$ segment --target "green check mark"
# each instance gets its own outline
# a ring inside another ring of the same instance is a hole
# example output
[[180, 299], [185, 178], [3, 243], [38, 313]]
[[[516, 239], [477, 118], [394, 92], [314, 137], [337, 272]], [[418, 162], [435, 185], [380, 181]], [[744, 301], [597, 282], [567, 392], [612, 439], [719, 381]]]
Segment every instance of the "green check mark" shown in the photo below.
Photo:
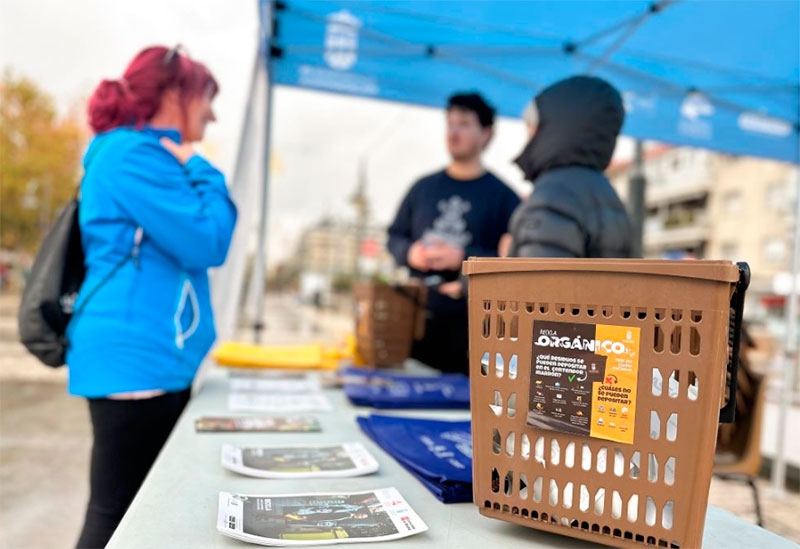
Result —
[[575, 379], [576, 375], [573, 374], [573, 375], [568, 376], [568, 380], [571, 382]]

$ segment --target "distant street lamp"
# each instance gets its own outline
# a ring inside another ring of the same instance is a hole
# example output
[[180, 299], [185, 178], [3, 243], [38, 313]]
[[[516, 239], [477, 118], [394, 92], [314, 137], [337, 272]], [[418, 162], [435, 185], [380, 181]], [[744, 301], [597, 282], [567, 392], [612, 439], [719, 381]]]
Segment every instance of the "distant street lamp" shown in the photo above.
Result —
[[356, 217], [353, 260], [353, 273], [356, 280], [361, 278], [360, 260], [361, 252], [361, 247], [366, 235], [370, 212], [369, 201], [366, 192], [367, 181], [366, 172], [366, 157], [362, 156], [359, 161], [358, 182], [356, 190], [350, 198], [350, 203], [356, 211]]

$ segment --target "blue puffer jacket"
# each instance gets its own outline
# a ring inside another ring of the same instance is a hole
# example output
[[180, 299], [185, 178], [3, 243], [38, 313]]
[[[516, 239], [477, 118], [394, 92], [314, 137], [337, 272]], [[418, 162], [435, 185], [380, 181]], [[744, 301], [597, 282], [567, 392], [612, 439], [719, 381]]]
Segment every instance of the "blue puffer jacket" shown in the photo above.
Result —
[[[97, 398], [116, 393], [145, 390], [179, 391], [189, 387], [199, 366], [216, 338], [206, 269], [221, 265], [226, 257], [238, 214], [229, 197], [223, 175], [197, 154], [184, 167], [158, 142], [163, 135], [179, 143], [179, 132], [146, 127], [140, 130], [121, 128], [97, 136], [90, 145], [84, 160], [85, 176], [82, 184], [79, 216], [88, 273], [75, 305], [77, 312], [67, 330], [70, 345], [67, 355], [70, 394]], [[144, 235], [140, 245], [136, 245], [137, 232]]]

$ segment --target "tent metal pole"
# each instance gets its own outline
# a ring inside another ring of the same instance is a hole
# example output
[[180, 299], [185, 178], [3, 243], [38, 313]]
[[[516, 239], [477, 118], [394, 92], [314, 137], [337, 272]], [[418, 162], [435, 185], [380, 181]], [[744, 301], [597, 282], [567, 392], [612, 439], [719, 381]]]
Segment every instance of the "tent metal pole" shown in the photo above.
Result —
[[637, 31], [644, 21], [645, 17], [642, 18], [630, 25], [620, 37], [610, 46], [606, 50], [599, 59], [593, 62], [591, 66], [587, 68], [586, 73], [591, 75], [602, 69], [603, 66], [607, 64], [609, 60], [617, 50], [622, 47], [627, 40]]
[[265, 98], [266, 106], [264, 136], [264, 146], [262, 160], [262, 186], [260, 216], [255, 262], [253, 271], [256, 306], [253, 324], [253, 340], [255, 344], [261, 343], [261, 336], [264, 329], [266, 279], [267, 245], [267, 233], [270, 177], [271, 144], [273, 89], [273, 84], [271, 56], [271, 41], [274, 12], [273, 2], [262, 2], [262, 34], [260, 48], [264, 74], [266, 79], [265, 86]]
[[261, 55], [257, 50], [254, 59], [246, 105], [243, 116], [235, 165], [229, 187], [230, 195], [239, 208], [239, 226], [234, 234], [229, 253], [225, 263], [220, 269], [212, 273], [212, 295], [217, 327], [218, 338], [222, 341], [229, 339], [235, 335], [237, 323], [241, 312], [240, 307], [242, 292], [247, 291], [244, 287], [247, 256], [247, 249], [246, 235], [243, 239], [242, 233], [249, 228], [248, 222], [255, 210], [246, 204], [250, 184], [247, 179], [247, 165], [252, 161], [256, 146], [254, 136], [256, 129], [254, 125], [254, 110], [259, 99], [259, 86]]
[[258, 87], [258, 80], [260, 72], [260, 64], [262, 61], [261, 53], [256, 53], [250, 79], [250, 82], [245, 109], [240, 132], [239, 142], [232, 180], [233, 186], [242, 185], [241, 181], [245, 168], [245, 159], [249, 151], [250, 145], [249, 140], [252, 130], [254, 116], [253, 113], [255, 106]]
[[788, 435], [787, 429], [788, 425], [787, 416], [792, 403], [794, 385], [793, 380], [797, 364], [797, 357], [798, 343], [797, 337], [798, 317], [798, 276], [800, 272], [800, 164], [796, 169], [793, 249], [792, 254], [791, 275], [791, 289], [787, 297], [785, 323], [786, 329], [784, 348], [781, 361], [782, 377], [777, 427], [776, 450], [772, 468], [772, 484], [776, 493], [783, 494], [785, 490], [786, 470], [786, 448], [785, 442]]
[[641, 26], [647, 20], [654, 15], [659, 13], [664, 9], [674, 2], [670, 0], [662, 0], [651, 5], [648, 11], [630, 21], [622, 23], [619, 27], [615, 26], [605, 30], [591, 38], [582, 42], [580, 45], [585, 46], [607, 34], [617, 32], [621, 32], [620, 36], [602, 53], [601, 57], [593, 62], [587, 70], [587, 74], [592, 74], [596, 72], [609, 62], [610, 59]]
[[266, 85], [266, 115], [263, 156], [262, 161], [262, 195], [256, 254], [256, 259], [254, 267], [256, 309], [253, 327], [253, 341], [258, 345], [261, 341], [261, 333], [265, 327], [264, 319], [265, 307], [267, 247], [267, 230], [269, 199], [271, 145], [272, 109], [272, 98], [273, 94], [272, 75], [269, 66], [269, 60], [268, 55], [264, 61], [268, 64], [264, 73], [267, 80]]
[[644, 249], [643, 242], [643, 230], [645, 215], [645, 196], [646, 180], [644, 172], [644, 159], [643, 142], [638, 139], [635, 144], [635, 149], [633, 167], [629, 181], [628, 196], [628, 209], [631, 217], [633, 228], [633, 257], [642, 257]]

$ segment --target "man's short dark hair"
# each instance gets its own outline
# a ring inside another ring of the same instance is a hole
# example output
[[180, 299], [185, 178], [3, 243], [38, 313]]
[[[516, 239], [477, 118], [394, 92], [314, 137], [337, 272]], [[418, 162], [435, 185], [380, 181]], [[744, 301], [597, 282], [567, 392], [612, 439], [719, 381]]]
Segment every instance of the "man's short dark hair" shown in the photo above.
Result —
[[495, 109], [478, 93], [470, 92], [472, 93], [457, 93], [453, 95], [448, 99], [447, 110], [449, 111], [454, 108], [473, 112], [477, 115], [479, 122], [483, 128], [488, 128], [493, 126], [495, 114]]

